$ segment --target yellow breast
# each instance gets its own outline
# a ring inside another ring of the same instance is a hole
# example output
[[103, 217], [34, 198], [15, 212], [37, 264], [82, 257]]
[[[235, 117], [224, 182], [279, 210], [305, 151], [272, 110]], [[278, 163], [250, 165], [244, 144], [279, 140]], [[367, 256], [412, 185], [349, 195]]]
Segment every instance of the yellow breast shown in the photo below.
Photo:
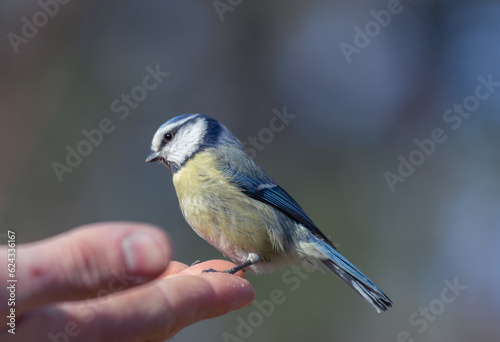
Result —
[[208, 149], [198, 153], [184, 164], [182, 168], [173, 175], [173, 181], [183, 215], [192, 228], [203, 238], [233, 260], [240, 262], [251, 252], [256, 253], [265, 261], [280, 253], [281, 246], [276, 244], [270, 235], [270, 229], [277, 228], [280, 222], [273, 208], [247, 196], [231, 182], [229, 175], [220, 170], [224, 169], [223, 161], [217, 159], [216, 155]]

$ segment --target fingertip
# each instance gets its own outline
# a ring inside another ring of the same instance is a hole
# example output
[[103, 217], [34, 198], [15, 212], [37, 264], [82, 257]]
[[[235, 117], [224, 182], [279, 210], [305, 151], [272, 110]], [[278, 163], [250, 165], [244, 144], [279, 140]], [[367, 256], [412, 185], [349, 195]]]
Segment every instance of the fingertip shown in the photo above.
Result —
[[[235, 275], [222, 272], [228, 270], [236, 266], [235, 264], [226, 260], [210, 260], [183, 269], [178, 273], [170, 275], [165, 279], [179, 277], [194, 276], [204, 282], [211, 290], [212, 295], [206, 298], [211, 298], [214, 302], [212, 306], [217, 311], [210, 317], [214, 317], [230, 311], [242, 308], [251, 304], [255, 298], [255, 292], [251, 284], [245, 279], [245, 275], [243, 271], [238, 271]], [[213, 269], [217, 272], [203, 272], [209, 269]]]
[[252, 304], [255, 298], [255, 292], [250, 282], [243, 277], [241, 277], [225, 273], [215, 272], [211, 273], [203, 273], [202, 277], [209, 282], [219, 298], [220, 308], [225, 307], [227, 312], [242, 308]]
[[[236, 266], [235, 264], [225, 260], [211, 260], [203, 262], [187, 268], [180, 272], [179, 275], [187, 274], [196, 276], [208, 282], [216, 295], [217, 301], [219, 308], [225, 308], [226, 312], [238, 309], [250, 305], [254, 300], [255, 296], [255, 292], [252, 286], [245, 277], [243, 270], [231, 275], [222, 271], [228, 270]], [[209, 269], [213, 269], [217, 272], [203, 272]]]
[[216, 277], [219, 276], [219, 281], [225, 281], [226, 283], [227, 293], [232, 293], [234, 297], [232, 303], [233, 307], [231, 310], [239, 309], [250, 305], [254, 302], [255, 298], [255, 291], [253, 287], [249, 281], [245, 278], [245, 274], [243, 271], [239, 271], [233, 275], [228, 274], [224, 273], [216, 273], [212, 276]]

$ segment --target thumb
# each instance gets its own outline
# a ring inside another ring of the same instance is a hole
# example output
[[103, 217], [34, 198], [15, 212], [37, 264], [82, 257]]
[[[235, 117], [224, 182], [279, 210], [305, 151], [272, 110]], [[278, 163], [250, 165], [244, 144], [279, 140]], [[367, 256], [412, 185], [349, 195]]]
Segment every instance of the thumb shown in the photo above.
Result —
[[[166, 234], [156, 227], [144, 224], [128, 222], [107, 222], [83, 226], [60, 235], [33, 243], [18, 246], [16, 273], [18, 287], [16, 291], [16, 311], [20, 314], [34, 307], [62, 301], [83, 299], [105, 294], [98, 291], [116, 292], [157, 277], [164, 271], [172, 254], [170, 242]], [[3, 287], [0, 291], [0, 300], [6, 303], [8, 294]], [[0, 276], [5, 279], [2, 273], [6, 272], [7, 267], [1, 267]], [[0, 248], [0, 256], [6, 252], [6, 248]]]

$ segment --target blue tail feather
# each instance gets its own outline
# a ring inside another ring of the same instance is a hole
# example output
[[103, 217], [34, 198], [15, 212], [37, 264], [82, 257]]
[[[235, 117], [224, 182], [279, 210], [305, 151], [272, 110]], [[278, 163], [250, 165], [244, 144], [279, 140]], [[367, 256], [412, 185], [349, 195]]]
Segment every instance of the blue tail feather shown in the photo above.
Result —
[[360, 271], [338, 252], [330, 246], [321, 241], [320, 243], [322, 252], [330, 257], [321, 261], [324, 265], [367, 301], [378, 312], [385, 311], [392, 306], [392, 301], [369, 279]]

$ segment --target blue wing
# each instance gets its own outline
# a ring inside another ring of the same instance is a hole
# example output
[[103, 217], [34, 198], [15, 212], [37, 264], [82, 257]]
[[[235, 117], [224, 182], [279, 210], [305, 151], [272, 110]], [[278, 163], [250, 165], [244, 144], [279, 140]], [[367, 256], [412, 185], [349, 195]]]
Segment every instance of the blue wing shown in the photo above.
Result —
[[[392, 306], [392, 301], [370, 280], [360, 271], [339, 253], [336, 250], [333, 244], [317, 227], [293, 198], [256, 165], [246, 164], [238, 164], [240, 171], [236, 171], [229, 163], [229, 167], [226, 171], [230, 173], [232, 178], [237, 186], [248, 196], [278, 209], [289, 217], [305, 226], [320, 240], [325, 244], [317, 243], [317, 245], [329, 258], [321, 260], [323, 264], [360, 295], [379, 312], [385, 311]], [[249, 173], [248, 177], [245, 173]]]
[[311, 232], [330, 246], [336, 249], [332, 242], [323, 234], [294, 199], [283, 189], [270, 178], [266, 180], [254, 177], [249, 177], [232, 169], [234, 179], [237, 185], [247, 196], [273, 206], [291, 218], [307, 227]]

